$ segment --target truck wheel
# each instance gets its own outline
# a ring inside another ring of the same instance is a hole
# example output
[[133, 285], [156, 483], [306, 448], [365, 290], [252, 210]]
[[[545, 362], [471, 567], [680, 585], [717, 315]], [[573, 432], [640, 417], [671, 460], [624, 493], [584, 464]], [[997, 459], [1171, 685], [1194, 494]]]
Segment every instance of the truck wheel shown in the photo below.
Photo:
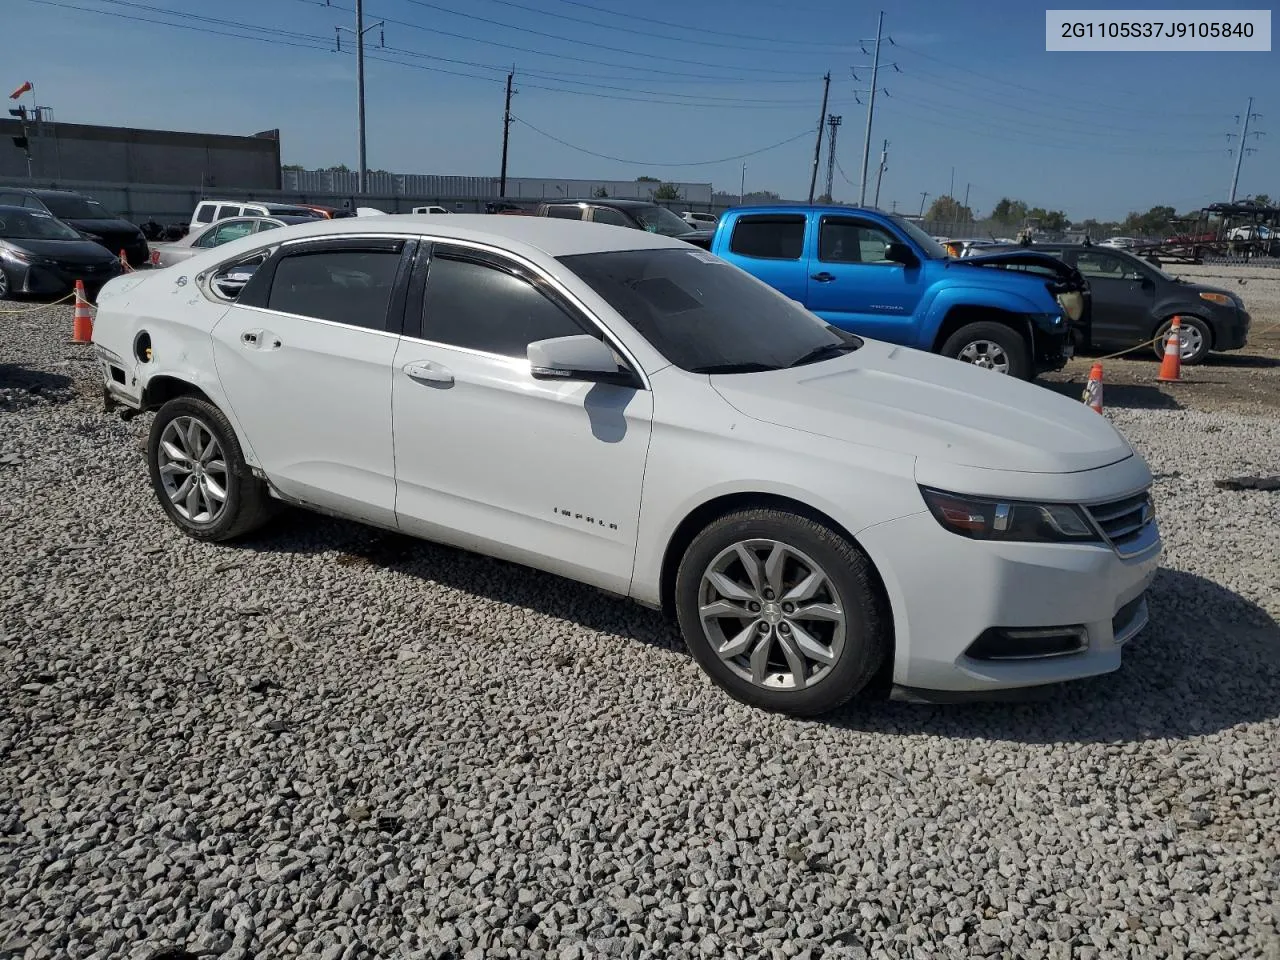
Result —
[[940, 351], [942, 355], [1024, 380], [1030, 379], [1032, 375], [1032, 366], [1029, 346], [1026, 340], [1013, 329], [1000, 323], [988, 322], [976, 322], [965, 326], [950, 336], [944, 343]]
[[675, 602], [680, 628], [691, 653], [714, 682], [737, 700], [760, 708], [811, 717], [834, 710], [867, 686], [893, 650], [890, 616], [874, 585], [870, 560], [846, 539], [813, 520], [776, 509], [747, 509], [721, 517], [696, 536], [686, 551], [676, 573]]
[[[1200, 363], [1210, 351], [1212, 340], [1211, 330], [1205, 322], [1194, 316], [1180, 315], [1181, 319], [1181, 364], [1192, 365]], [[1172, 323], [1171, 318], [1162, 323], [1157, 332], [1160, 339], [1153, 344], [1154, 353], [1159, 358], [1164, 358], [1165, 346]]]

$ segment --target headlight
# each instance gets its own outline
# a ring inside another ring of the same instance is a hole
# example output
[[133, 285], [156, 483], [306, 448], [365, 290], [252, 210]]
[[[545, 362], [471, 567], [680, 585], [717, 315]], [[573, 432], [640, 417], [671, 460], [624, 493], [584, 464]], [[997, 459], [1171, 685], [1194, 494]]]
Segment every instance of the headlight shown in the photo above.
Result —
[[1039, 503], [1020, 501], [1002, 501], [962, 496], [922, 487], [921, 492], [930, 510], [941, 525], [949, 531], [972, 539], [1023, 542], [1082, 543], [1099, 543], [1102, 539], [1079, 507], [1068, 504]]
[[24, 264], [45, 264], [55, 262], [49, 258], [30, 253], [22, 250], [6, 247], [0, 247], [0, 259], [4, 259], [9, 261]]
[[1084, 299], [1081, 292], [1064, 292], [1056, 295], [1055, 299], [1070, 319], [1074, 322], [1079, 321], [1083, 315], [1084, 309]]
[[1229, 295], [1220, 293], [1210, 292], [1199, 292], [1199, 298], [1219, 305], [1230, 306], [1234, 305], [1234, 301]]

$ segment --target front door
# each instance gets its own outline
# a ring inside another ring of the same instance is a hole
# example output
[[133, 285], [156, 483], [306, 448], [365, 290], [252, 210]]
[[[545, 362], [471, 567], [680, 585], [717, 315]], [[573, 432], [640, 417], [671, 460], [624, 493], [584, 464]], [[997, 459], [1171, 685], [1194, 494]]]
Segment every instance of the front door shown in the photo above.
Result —
[[811, 249], [809, 268], [809, 309], [834, 325], [872, 338], [900, 344], [913, 344], [915, 333], [914, 314], [924, 290], [920, 262], [908, 265], [887, 260], [884, 255], [888, 244], [903, 242], [875, 222], [858, 217], [823, 215], [819, 226], [816, 247]]
[[405, 531], [550, 570], [625, 594], [633, 568], [642, 479], [651, 426], [652, 400], [648, 390], [613, 385], [535, 380], [530, 373], [526, 345], [540, 339], [600, 332], [593, 322], [561, 299], [547, 283], [527, 267], [490, 251], [436, 244], [427, 261], [425, 244], [411, 289], [405, 335], [396, 356], [393, 392], [398, 521]]
[[222, 387], [253, 453], [275, 487], [288, 496], [374, 522], [394, 525], [395, 490], [391, 425], [392, 371], [413, 244], [405, 239], [345, 238], [288, 245], [266, 263], [212, 330], [215, 360]]
[[1094, 247], [1076, 251], [1076, 267], [1089, 283], [1091, 291], [1091, 332], [1093, 341], [1101, 343], [1128, 343], [1145, 339], [1151, 334], [1155, 319], [1152, 315], [1155, 289], [1154, 284], [1131, 256]]

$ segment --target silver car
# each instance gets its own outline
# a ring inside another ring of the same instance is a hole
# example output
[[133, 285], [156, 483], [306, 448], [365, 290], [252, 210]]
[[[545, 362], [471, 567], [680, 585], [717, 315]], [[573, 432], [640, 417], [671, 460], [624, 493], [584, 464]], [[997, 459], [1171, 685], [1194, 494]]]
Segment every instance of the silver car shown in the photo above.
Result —
[[302, 223], [314, 222], [315, 218], [282, 215], [278, 216], [230, 218], [216, 221], [199, 230], [193, 231], [177, 242], [151, 244], [151, 251], [160, 255], [156, 266], [167, 267], [184, 261], [200, 252], [249, 235], [271, 229]]

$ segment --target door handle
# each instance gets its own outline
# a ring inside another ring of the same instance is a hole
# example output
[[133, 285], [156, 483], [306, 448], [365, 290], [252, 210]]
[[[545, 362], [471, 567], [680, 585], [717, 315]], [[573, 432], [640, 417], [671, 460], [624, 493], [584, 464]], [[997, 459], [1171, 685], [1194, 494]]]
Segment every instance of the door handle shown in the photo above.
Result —
[[259, 347], [261, 340], [261, 331], [246, 331], [241, 334], [240, 339], [243, 344], [255, 348]]
[[409, 363], [403, 367], [405, 374], [416, 381], [426, 383], [447, 385], [454, 383], [454, 376], [449, 369], [439, 364], [428, 361], [418, 361]]
[[815, 280], [815, 281], [824, 283], [834, 281], [836, 278], [834, 274], [824, 271], [811, 275], [811, 279]]

